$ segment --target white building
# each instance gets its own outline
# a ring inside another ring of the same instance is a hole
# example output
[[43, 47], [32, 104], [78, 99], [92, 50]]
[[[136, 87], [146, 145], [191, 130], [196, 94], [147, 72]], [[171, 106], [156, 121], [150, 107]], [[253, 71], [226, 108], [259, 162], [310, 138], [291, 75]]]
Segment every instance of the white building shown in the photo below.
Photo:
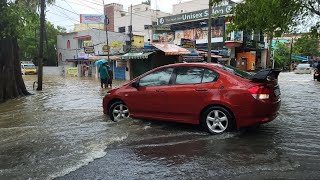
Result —
[[[98, 59], [107, 59], [106, 42], [106, 32], [103, 30], [93, 29], [82, 31], [77, 32], [65, 33], [57, 36], [57, 43], [58, 63], [62, 74], [67, 74], [68, 68], [77, 68], [75, 75], [80, 76], [93, 76], [97, 77], [97, 71], [92, 64]], [[120, 54], [123, 54], [126, 46], [126, 42], [130, 39], [128, 36], [122, 33], [110, 32], [108, 30], [108, 38], [110, 49], [110, 59], [113, 60], [117, 60], [121, 59]], [[118, 67], [115, 61], [110, 64], [113, 69], [115, 74], [114, 79], [128, 79], [126, 70], [126, 67]], [[94, 48], [94, 52], [89, 54], [85, 52], [84, 43], [91, 43]]]
[[170, 14], [157, 10], [151, 9], [151, 6], [147, 4], [140, 4], [132, 6], [132, 14], [131, 11], [131, 7], [129, 6], [127, 11], [124, 10], [123, 5], [115, 3], [113, 3], [105, 5], [105, 13], [108, 17], [109, 21], [108, 30], [111, 31], [117, 32], [124, 33], [128, 34], [130, 32], [129, 28], [132, 23], [132, 33], [136, 35], [140, 35], [145, 37], [143, 41], [148, 42], [148, 39], [151, 39], [151, 31], [146, 30], [144, 29], [144, 25], [156, 25], [157, 23], [157, 18], [170, 15]]

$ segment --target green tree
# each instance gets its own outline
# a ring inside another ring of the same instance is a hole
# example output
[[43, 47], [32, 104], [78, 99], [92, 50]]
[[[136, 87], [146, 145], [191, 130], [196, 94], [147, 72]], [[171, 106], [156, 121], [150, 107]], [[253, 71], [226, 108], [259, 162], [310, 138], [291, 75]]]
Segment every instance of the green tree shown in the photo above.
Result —
[[290, 54], [289, 49], [284, 43], [280, 43], [278, 42], [274, 48], [274, 52], [275, 66], [279, 68], [283, 68], [284, 69], [289, 63], [289, 58]]
[[308, 12], [312, 14], [314, 14], [320, 16], [320, 0], [296, 0], [296, 2], [298, 2], [301, 6], [302, 7], [303, 7], [305, 11], [303, 12]]
[[272, 41], [275, 36], [279, 36], [284, 32], [288, 31], [293, 22], [294, 17], [298, 14], [300, 9], [300, 5], [294, 1], [288, 0], [245, 0], [244, 2], [239, 4], [233, 9], [233, 13], [235, 13], [235, 16], [233, 22], [229, 27], [228, 31], [238, 30], [249, 31], [261, 31], [267, 35], [269, 44], [269, 49], [272, 49]]
[[316, 56], [320, 55], [319, 50], [319, 38], [318, 36], [314, 34], [308, 34], [310, 33], [302, 35], [302, 37], [297, 40], [294, 44], [293, 50], [294, 54], [305, 56]]
[[[26, 89], [23, 79], [21, 75], [20, 60], [21, 54], [25, 54], [29, 51], [33, 51], [34, 48], [22, 43], [25, 42], [30, 42], [31, 35], [27, 33], [37, 27], [36, 25], [39, 20], [39, 17], [36, 11], [37, 4], [38, 0], [18, 0], [14, 1], [0, 0], [0, 68], [0, 102], [6, 101], [8, 99], [14, 98], [22, 95], [26, 95], [30, 94]], [[49, 2], [54, 2], [50, 0]]]

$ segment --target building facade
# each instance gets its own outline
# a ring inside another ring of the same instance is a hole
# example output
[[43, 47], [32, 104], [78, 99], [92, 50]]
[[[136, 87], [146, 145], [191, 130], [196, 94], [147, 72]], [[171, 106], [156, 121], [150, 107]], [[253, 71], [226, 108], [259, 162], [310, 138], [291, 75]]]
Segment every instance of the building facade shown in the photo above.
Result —
[[100, 59], [107, 59], [108, 49], [109, 51], [110, 59], [109, 59], [111, 68], [114, 72], [114, 79], [126, 79], [126, 67], [122, 65], [122, 66], [118, 68], [118, 65], [116, 60], [121, 59], [121, 54], [125, 53], [124, 50], [129, 39], [127, 35], [120, 33], [112, 32], [108, 32], [109, 49], [106, 44], [106, 31], [97, 29], [91, 29], [89, 30], [81, 31], [77, 32], [65, 33], [57, 36], [57, 42], [58, 64], [61, 70], [61, 74], [66, 75], [69, 68], [73, 68], [74, 75], [79, 76], [91, 76], [98, 77], [97, 67], [94, 66], [94, 62]]
[[[232, 8], [237, 5], [236, 3], [225, 1], [218, 6], [214, 6], [212, 10], [211, 38], [211, 42], [213, 57], [213, 62], [217, 61], [216, 56], [218, 61], [225, 64], [226, 63], [240, 68], [246, 70], [255, 70], [263, 68], [266, 68], [267, 51], [266, 48], [265, 38], [261, 32], [244, 32], [240, 31], [227, 33], [228, 25], [232, 20], [233, 15], [231, 13]], [[183, 42], [188, 41], [193, 42], [195, 50], [208, 51], [208, 26], [209, 28], [208, 19], [209, 15], [208, 8], [208, 2], [203, 0], [194, 0], [174, 5], [174, 15], [158, 18], [158, 25], [166, 26], [170, 26], [171, 31], [154, 31], [152, 39], [154, 41], [162, 43], [172, 43], [177, 45], [184, 46]], [[222, 59], [218, 57], [222, 55]]]
[[149, 42], [148, 39], [151, 39], [151, 33], [149, 30], [145, 30], [144, 25], [155, 25], [157, 22], [157, 18], [170, 15], [168, 13], [162, 12], [158, 10], [151, 9], [151, 6], [147, 4], [143, 4], [133, 5], [132, 7], [128, 7], [127, 11], [124, 10], [123, 5], [115, 3], [105, 5], [105, 15], [109, 18], [109, 23], [107, 27], [109, 31], [119, 32], [126, 34], [130, 33], [131, 24], [132, 26], [132, 33], [136, 35], [144, 36], [144, 42]]

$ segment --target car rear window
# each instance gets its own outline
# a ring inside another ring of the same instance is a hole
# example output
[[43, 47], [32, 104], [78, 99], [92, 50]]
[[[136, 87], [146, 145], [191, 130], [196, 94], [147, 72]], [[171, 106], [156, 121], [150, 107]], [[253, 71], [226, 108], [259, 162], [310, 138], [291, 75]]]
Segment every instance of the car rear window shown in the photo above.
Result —
[[218, 65], [218, 67], [227, 71], [233, 74], [246, 79], [251, 79], [254, 75], [256, 73], [247, 72], [232, 66], [226, 65]]
[[296, 67], [301, 68], [309, 68], [310, 66], [310, 64], [298, 64], [298, 66]]

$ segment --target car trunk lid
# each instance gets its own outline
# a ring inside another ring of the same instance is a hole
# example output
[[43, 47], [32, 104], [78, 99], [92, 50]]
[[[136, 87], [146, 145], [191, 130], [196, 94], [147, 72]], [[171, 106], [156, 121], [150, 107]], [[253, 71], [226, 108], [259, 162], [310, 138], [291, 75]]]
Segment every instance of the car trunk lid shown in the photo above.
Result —
[[250, 88], [249, 89], [249, 90], [255, 99], [266, 100], [268, 99], [272, 101], [277, 101], [280, 97], [281, 91], [280, 93], [280, 88], [278, 82], [278, 77], [281, 71], [280, 69], [263, 69], [265, 70], [261, 70], [258, 72], [251, 78], [251, 82], [253, 82], [254, 86]]

